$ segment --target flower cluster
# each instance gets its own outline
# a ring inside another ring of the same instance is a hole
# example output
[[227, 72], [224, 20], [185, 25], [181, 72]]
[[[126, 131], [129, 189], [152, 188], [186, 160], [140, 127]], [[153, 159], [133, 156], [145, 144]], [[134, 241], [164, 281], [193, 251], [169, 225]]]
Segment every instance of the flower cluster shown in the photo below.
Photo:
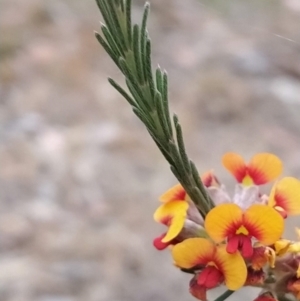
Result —
[[[154, 213], [154, 220], [167, 226], [167, 231], [153, 240], [153, 244], [160, 251], [170, 246], [175, 266], [186, 272], [193, 274], [189, 287], [190, 293], [195, 297], [201, 300], [206, 301], [207, 290], [223, 285], [233, 292], [244, 286], [254, 286], [262, 288], [262, 292], [254, 301], [271, 300], [276, 300], [282, 296], [289, 294], [300, 300], [300, 229], [297, 230], [299, 241], [291, 241], [283, 238], [285, 218], [292, 215], [300, 215], [300, 181], [292, 177], [278, 178], [282, 172], [282, 163], [277, 156], [267, 153], [256, 154], [247, 164], [237, 153], [228, 153], [223, 156], [222, 162], [224, 166], [235, 178], [237, 182], [233, 196], [230, 195], [212, 171], [205, 173], [201, 179], [208, 193], [215, 205], [203, 219], [197, 208], [180, 184], [176, 185], [160, 197], [162, 204]], [[261, 194], [260, 185], [276, 180], [268, 195]]]

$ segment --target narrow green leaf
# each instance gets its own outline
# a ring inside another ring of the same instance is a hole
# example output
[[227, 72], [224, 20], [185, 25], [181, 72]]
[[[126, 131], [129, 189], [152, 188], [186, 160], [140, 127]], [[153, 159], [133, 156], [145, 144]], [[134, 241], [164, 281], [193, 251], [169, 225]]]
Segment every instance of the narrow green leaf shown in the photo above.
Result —
[[126, 5], [125, 12], [125, 18], [127, 22], [126, 24], [127, 28], [127, 36], [129, 44], [130, 45], [131, 45], [132, 39], [132, 33], [131, 16], [131, 0], [125, 0], [125, 7]]
[[207, 212], [214, 207], [214, 205], [209, 195], [208, 194], [206, 189], [201, 180], [200, 176], [196, 167], [193, 161], [190, 160], [190, 164], [192, 172], [193, 180], [194, 178], [195, 183], [203, 196], [203, 200], [206, 205], [207, 203], [207, 207], [210, 209], [205, 213], [209, 213]]
[[[159, 66], [158, 66], [156, 70], [156, 77], [155, 75], [156, 81], [156, 88], [162, 95], [163, 93], [163, 83], [162, 72]], [[163, 99], [163, 96], [162, 97]]]
[[117, 66], [119, 66], [118, 58], [117, 58], [115, 54], [111, 49], [107, 43], [101, 36], [98, 32], [95, 32], [95, 36], [98, 41], [104, 49], [112, 59]]
[[142, 63], [140, 52], [140, 40], [139, 27], [136, 23], [133, 28], [133, 50], [135, 65], [137, 73], [137, 79], [140, 84], [143, 84], [144, 82], [144, 76], [143, 72]]
[[109, 83], [126, 99], [131, 106], [136, 107], [137, 107], [137, 105], [135, 101], [126, 93], [124, 89], [115, 82], [112, 78], [108, 78]]
[[[129, 90], [136, 102], [140, 110], [142, 110], [146, 115], [150, 110], [147, 104], [147, 102], [145, 102], [143, 94], [140, 94], [139, 91], [136, 90], [136, 86], [133, 85], [132, 82], [126, 79], [126, 84]], [[151, 118], [151, 115], [149, 115], [149, 118]]]
[[166, 119], [169, 129], [171, 136], [173, 136], [172, 124], [171, 121], [169, 108], [168, 91], [168, 78], [167, 73], [165, 70], [163, 73], [162, 84], [163, 88], [162, 89], [162, 97]]
[[190, 173], [191, 172], [190, 161], [186, 153], [185, 147], [183, 139], [182, 129], [178, 121], [175, 127], [177, 142], [180, 155], [183, 162], [183, 164], [187, 171], [188, 172]]
[[112, 24], [114, 28], [114, 30], [116, 34], [116, 38], [118, 38], [120, 44], [124, 52], [128, 50], [126, 44], [125, 39], [123, 35], [123, 30], [122, 32], [121, 26], [119, 21], [118, 16], [115, 9], [116, 9], [115, 4], [114, 5], [113, 1], [108, 1], [105, 3], [107, 3], [110, 9], [110, 16], [112, 20]]
[[122, 46], [122, 45], [118, 40], [118, 33], [114, 24], [114, 21], [111, 14], [111, 7], [108, 6], [106, 1], [104, 0], [97, 0], [97, 2], [104, 20], [108, 29], [113, 37], [114, 37], [115, 41], [119, 48], [122, 52], [122, 56], [124, 56], [124, 52]]
[[147, 21], [150, 9], [150, 5], [147, 1], [144, 6], [144, 10], [142, 19], [142, 23], [141, 32], [142, 34], [146, 34], [146, 31]]
[[192, 190], [192, 192], [193, 200], [199, 211], [204, 219], [209, 210], [207, 204], [203, 202], [203, 196], [201, 192], [197, 187], [193, 187]]
[[154, 90], [155, 92], [154, 85], [152, 72], [151, 55], [151, 42], [149, 38], [146, 41], [146, 45], [145, 60], [145, 64], [146, 80], [149, 86], [150, 94], [151, 92], [152, 98], [154, 95]]
[[124, 7], [125, 9], [124, 5], [124, 1], [122, 0], [117, 1], [120, 2], [117, 4], [121, 7], [121, 11], [124, 12]]
[[122, 51], [118, 45], [117, 46], [116, 42], [109, 31], [107, 27], [103, 24], [102, 23], [101, 28], [102, 32], [105, 38], [111, 49], [114, 53], [117, 58], [123, 56]]
[[170, 138], [170, 134], [166, 120], [164, 112], [164, 108], [162, 103], [161, 94], [157, 91], [155, 94], [154, 100], [160, 124], [164, 134], [166, 141], [169, 141], [171, 137]]

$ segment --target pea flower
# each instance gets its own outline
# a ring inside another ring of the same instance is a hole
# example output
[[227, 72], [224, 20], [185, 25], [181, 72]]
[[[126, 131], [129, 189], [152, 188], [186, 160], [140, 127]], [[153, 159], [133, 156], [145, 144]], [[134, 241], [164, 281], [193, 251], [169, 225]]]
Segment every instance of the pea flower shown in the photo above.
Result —
[[207, 291], [224, 284], [232, 291], [236, 290], [243, 286], [253, 286], [263, 288], [262, 293], [253, 301], [277, 301], [276, 297], [285, 294], [292, 294], [300, 301], [300, 229], [297, 230], [299, 241], [291, 241], [282, 237], [285, 218], [292, 215], [300, 215], [300, 181], [292, 177], [285, 177], [275, 182], [268, 196], [261, 193], [260, 186], [276, 179], [282, 171], [282, 163], [277, 156], [267, 153], [263, 153], [253, 156], [249, 163], [245, 163], [242, 157], [235, 153], [228, 153], [223, 156], [223, 165], [233, 174], [237, 181], [233, 194], [229, 193], [224, 185], [217, 177], [212, 170], [205, 173], [201, 176], [201, 180], [215, 207], [210, 210], [203, 219], [195, 205], [180, 184], [173, 187], [161, 196], [160, 200], [163, 204], [157, 209], [154, 215], [155, 220], [167, 226], [168, 230], [154, 240], [154, 246], [161, 250], [171, 245], [174, 264], [183, 271], [193, 274], [189, 287], [190, 293], [199, 300], [206, 301]]
[[254, 204], [245, 211], [235, 204], [221, 204], [212, 209], [207, 215], [205, 221], [205, 228], [208, 234], [216, 243], [220, 243], [226, 239], [227, 239], [227, 252], [232, 254], [240, 250], [242, 253], [243, 257], [248, 258], [253, 255], [252, 238], [254, 238], [264, 245], [270, 245], [276, 242], [282, 235], [284, 227], [284, 222], [281, 216], [272, 208], [268, 206]]
[[286, 177], [275, 183], [271, 191], [268, 201], [268, 205], [275, 208], [284, 218], [290, 215], [300, 215], [300, 182], [298, 179], [291, 177]]
[[173, 245], [185, 239], [185, 238], [199, 236], [203, 235], [203, 227], [200, 225], [203, 224], [203, 220], [195, 205], [189, 198], [187, 194], [181, 185], [177, 184], [161, 196], [160, 200], [163, 204], [154, 212], [154, 220], [167, 226], [168, 228], [167, 232], [155, 238], [153, 242], [154, 246], [159, 250], [163, 250], [170, 245]]
[[227, 153], [223, 156], [222, 161], [225, 168], [236, 178], [237, 182], [242, 184], [246, 186], [257, 185], [262, 185], [267, 183], [277, 178], [281, 173], [283, 168], [281, 160], [276, 156], [272, 154], [268, 153], [260, 153], [253, 156], [249, 163], [245, 163], [244, 159], [240, 155], [236, 153], [230, 152], [232, 153]]
[[203, 238], [190, 238], [174, 246], [172, 250], [172, 255], [176, 266], [180, 267], [180, 268], [193, 270], [196, 274], [190, 283], [190, 292], [199, 299], [205, 301], [206, 299], [206, 291], [216, 287], [223, 283], [231, 290], [236, 290], [243, 286], [246, 280], [247, 274], [247, 269], [243, 258], [239, 252], [232, 254], [227, 253], [225, 244], [220, 245], [216, 245], [212, 242]]

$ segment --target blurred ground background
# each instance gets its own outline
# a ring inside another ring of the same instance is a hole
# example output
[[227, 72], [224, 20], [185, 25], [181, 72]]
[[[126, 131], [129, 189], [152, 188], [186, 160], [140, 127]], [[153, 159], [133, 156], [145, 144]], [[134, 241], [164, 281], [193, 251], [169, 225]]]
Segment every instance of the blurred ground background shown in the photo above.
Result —
[[[164, 229], [152, 221], [152, 213], [158, 205], [158, 196], [176, 182], [167, 165], [139, 121], [134, 117], [128, 105], [106, 81], [108, 75], [122, 82], [122, 77], [95, 39], [93, 31], [99, 29], [100, 16], [94, 1], [66, 0], [0, 0], [0, 273], [0, 301], [147, 301], [194, 300], [188, 293], [188, 276], [182, 274], [173, 267], [169, 251], [159, 252], [152, 247], [152, 239]], [[300, 177], [300, 4], [297, 0], [187, 0], [151, 0], [152, 9], [148, 28], [153, 41], [153, 61], [169, 71], [171, 108], [178, 113], [183, 127], [188, 151], [201, 173], [213, 167], [225, 183], [232, 187], [233, 180], [220, 165], [221, 155], [227, 151], [237, 151], [247, 158], [258, 152], [267, 151], [277, 153], [285, 162], [285, 174]], [[133, 1], [136, 20], [141, 16], [143, 1]]]

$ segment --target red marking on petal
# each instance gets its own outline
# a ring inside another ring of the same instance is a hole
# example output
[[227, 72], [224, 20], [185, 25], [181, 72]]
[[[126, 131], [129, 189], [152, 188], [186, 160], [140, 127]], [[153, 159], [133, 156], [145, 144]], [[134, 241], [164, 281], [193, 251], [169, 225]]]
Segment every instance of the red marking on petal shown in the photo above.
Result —
[[185, 190], [181, 189], [183, 190], [181, 190], [174, 194], [174, 200], [180, 200], [184, 201], [186, 197], [186, 195], [187, 195]]
[[286, 209], [287, 211], [289, 207], [289, 200], [283, 195], [279, 192], [276, 192], [274, 196], [275, 200], [276, 207], [282, 208], [285, 212]]
[[235, 176], [236, 179], [238, 183], [242, 183], [243, 179], [247, 176], [247, 167], [242, 168], [238, 169], [237, 169], [234, 176]]
[[165, 216], [161, 221], [161, 223], [167, 226], [170, 226], [171, 222], [173, 217], [169, 216]]
[[235, 235], [231, 236], [233, 237], [228, 238], [227, 248], [226, 249], [228, 253], [232, 254], [239, 250], [241, 251], [242, 255], [244, 258], [248, 258], [252, 256], [253, 254], [253, 249], [251, 240], [251, 236], [246, 235], [242, 234], [239, 234]]
[[247, 169], [249, 175], [253, 181], [255, 185], [262, 185], [268, 182], [269, 182], [269, 180], [266, 175], [263, 171], [258, 169], [254, 167], [249, 166]]
[[198, 285], [206, 287], [208, 289], [214, 288], [214, 287], [218, 286], [218, 284], [224, 281], [223, 273], [214, 266], [207, 266], [198, 276], [198, 277], [197, 281]]

